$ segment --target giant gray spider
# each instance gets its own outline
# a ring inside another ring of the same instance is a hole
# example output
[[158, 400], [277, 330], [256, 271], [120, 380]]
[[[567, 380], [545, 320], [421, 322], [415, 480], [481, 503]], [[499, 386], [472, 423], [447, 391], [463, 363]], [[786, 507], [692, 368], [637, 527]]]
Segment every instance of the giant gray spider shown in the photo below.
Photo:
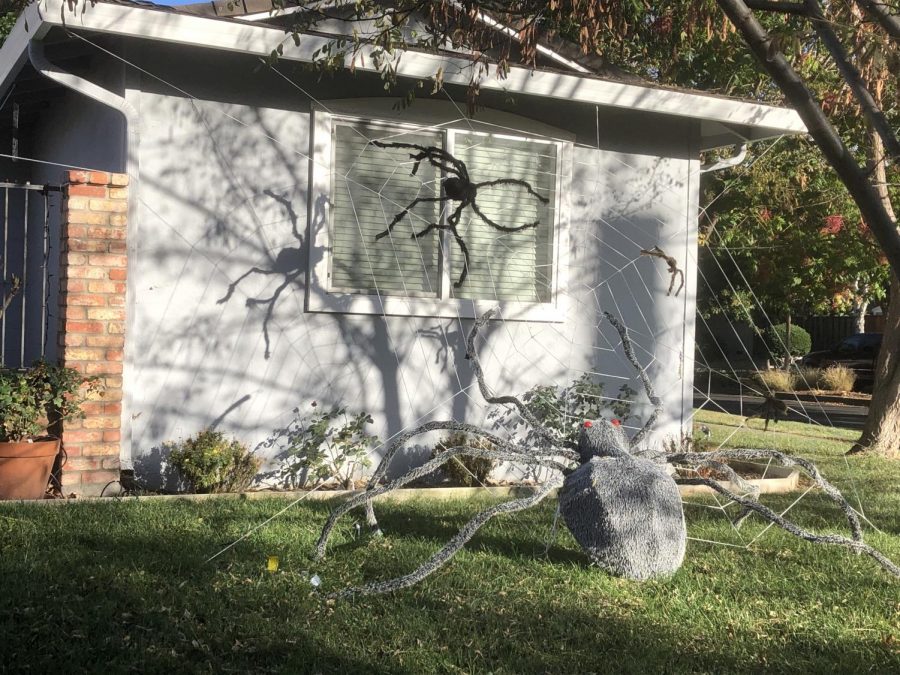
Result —
[[[534, 447], [521, 447], [465, 422], [450, 420], [429, 422], [400, 434], [387, 450], [364, 491], [351, 497], [331, 511], [316, 545], [315, 558], [322, 559], [330, 535], [338, 520], [353, 508], [364, 505], [373, 535], [381, 534], [371, 500], [432, 472], [459, 454], [552, 468], [558, 472], [532, 495], [495, 505], [472, 518], [447, 544], [413, 572], [395, 579], [375, 582], [337, 592], [334, 597], [390, 592], [411, 586], [441, 567], [472, 538], [481, 526], [496, 515], [521, 511], [537, 504], [559, 487], [559, 510], [568, 528], [593, 562], [612, 573], [634, 579], [645, 579], [673, 574], [682, 564], [686, 537], [682, 505], [677, 487], [663, 465], [643, 457], [653, 454], [638, 448], [641, 439], [650, 431], [662, 409], [662, 402], [636, 357], [626, 328], [610, 313], [604, 315], [619, 334], [624, 355], [637, 370], [654, 411], [642, 427], [629, 441], [621, 427], [603, 420], [584, 422], [577, 446], [542, 428], [526, 405], [514, 396], [493, 396], [488, 388], [474, 344], [478, 332], [494, 314], [493, 309], [476, 320], [465, 346], [482, 394], [490, 404], [513, 404], [542, 440]], [[892, 575], [900, 577], [900, 567], [863, 541], [862, 528], [856, 512], [837, 489], [823, 478], [812, 462], [768, 449], [732, 449], [698, 453], [656, 453], [655, 459], [697, 470], [705, 466], [723, 472], [740, 491], [735, 491], [714, 480], [700, 476], [696, 479], [742, 507], [733, 524], [737, 527], [752, 512], [796, 536], [811, 542], [840, 546], [868, 555]], [[798, 466], [843, 511], [852, 536], [812, 533], [758, 502], [758, 489], [749, 485], [725, 463], [729, 459], [763, 459], [787, 466]], [[413, 437], [436, 430], [460, 431], [486, 438], [497, 448], [456, 447], [384, 484], [380, 484], [395, 454]]]
[[382, 148], [401, 148], [419, 151], [409, 155], [415, 161], [410, 175], [416, 175], [422, 161], [427, 161], [446, 175], [441, 182], [444, 196], [416, 198], [400, 212], [396, 214], [385, 230], [376, 235], [375, 241], [390, 235], [396, 225], [418, 204], [433, 202], [443, 205], [446, 201], [455, 201], [460, 203], [447, 218], [445, 224], [431, 223], [424, 229], [411, 235], [414, 240], [422, 237], [434, 230], [447, 230], [452, 234], [464, 257], [464, 262], [459, 278], [453, 285], [459, 289], [467, 278], [469, 262], [469, 249], [457, 229], [463, 210], [468, 206], [488, 225], [502, 232], [516, 232], [535, 227], [539, 225], [538, 221], [514, 227], [503, 226], [488, 218], [479, 207], [476, 200], [479, 189], [502, 185], [516, 185], [522, 187], [543, 203], [548, 203], [549, 199], [537, 193], [529, 183], [520, 179], [506, 178], [474, 183], [470, 179], [465, 163], [443, 149], [431, 146], [427, 147], [414, 144], [372, 141], [373, 145]]

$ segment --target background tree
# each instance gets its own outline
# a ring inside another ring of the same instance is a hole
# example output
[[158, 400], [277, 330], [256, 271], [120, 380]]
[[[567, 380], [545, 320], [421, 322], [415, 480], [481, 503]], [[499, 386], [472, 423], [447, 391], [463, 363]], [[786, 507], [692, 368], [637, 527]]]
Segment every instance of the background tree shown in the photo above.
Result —
[[863, 332], [868, 302], [885, 300], [889, 268], [878, 246], [860, 218], [859, 212], [839, 180], [804, 138], [788, 138], [762, 150], [744, 166], [726, 173], [706, 175], [703, 186], [704, 200], [709, 205], [701, 237], [700, 264], [704, 282], [698, 292], [701, 311], [707, 314], [726, 313], [743, 320], [757, 306], [773, 323], [791, 316], [818, 314], [855, 314], [858, 332]]

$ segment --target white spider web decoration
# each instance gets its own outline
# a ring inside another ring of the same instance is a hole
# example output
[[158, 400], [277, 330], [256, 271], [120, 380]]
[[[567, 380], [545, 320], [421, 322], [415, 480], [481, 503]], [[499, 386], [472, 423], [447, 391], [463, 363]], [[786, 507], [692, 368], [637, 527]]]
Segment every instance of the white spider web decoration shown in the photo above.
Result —
[[[624, 356], [617, 333], [603, 325], [602, 311], [610, 311], [627, 325], [640, 362], [667, 405], [661, 431], [646, 443], [658, 447], [666, 436], [680, 443], [679, 432], [690, 434], [695, 410], [717, 407], [710, 385], [692, 380], [695, 356], [702, 366], [723, 358], [731, 377], [740, 383], [739, 373], [725, 354], [709, 354], [694, 348], [692, 323], [697, 284], [706, 284], [697, 263], [695, 214], [686, 196], [700, 178], [698, 161], [673, 178], [666, 166], [643, 163], [635, 157], [574, 142], [571, 189], [560, 198], [565, 202], [569, 242], [565, 280], [555, 279], [558, 250], [546, 261], [532, 260], [536, 283], [557, 284], [553, 291], [564, 295], [567, 322], [523, 321], [512, 312], [503, 313], [479, 347], [494, 393], [520, 395], [536, 384], [563, 386], [586, 374], [606, 383], [601, 401], [614, 405], [618, 388], [624, 385], [639, 393], [626, 427], [634, 434], [651, 410], [634, 369]], [[445, 90], [444, 95], [459, 115], [438, 125], [406, 128], [348, 125], [346, 140], [356, 154], [341, 177], [347, 197], [337, 213], [357, 228], [346, 242], [358, 245], [359, 258], [369, 270], [390, 268], [396, 274], [391, 285], [373, 273], [371, 283], [354, 290], [382, 298], [432, 296], [459, 271], [458, 251], [441, 258], [443, 247], [453, 246], [452, 238], [435, 232], [417, 239], [410, 236], [454, 209], [457, 202], [428, 202], [411, 211], [387, 238], [374, 240], [413, 199], [440, 195], [441, 174], [425, 159], [414, 177], [408, 151], [398, 150], [391, 155], [397, 160], [383, 185], [374, 187], [359, 181], [352, 172], [367, 162], [377, 166], [386, 153], [371, 142], [428, 144], [449, 128], [472, 132], [475, 143], [489, 143], [492, 136], [480, 136], [489, 125], [495, 137], [522, 137], [521, 131], [498, 124], [475, 126]], [[380, 338], [394, 365], [401, 426], [387, 430], [380, 452], [392, 438], [430, 418], [465, 410], [466, 422], [485, 423], [492, 407], [486, 404], [460, 355], [472, 317], [460, 311], [461, 304], [443, 303], [455, 315], [428, 322], [393, 318], [387, 313], [345, 319], [353, 327], [376, 320], [385, 332]], [[544, 212], [512, 190], [521, 201], [503, 200], [508, 187], [488, 188], [484, 201], [492, 218], [503, 225], [519, 217], [519, 210], [535, 208], [527, 217], [541, 216], [544, 227], [517, 233], [488, 231], [471, 240], [470, 276], [492, 292], [484, 301], [510, 296], [504, 268], [495, 261], [514, 251], [521, 236], [539, 243], [552, 218], [560, 226], [554, 195]], [[311, 343], [317, 360], [326, 351], [342, 353], [333, 343], [317, 344], [314, 332], [294, 338], [277, 303], [291, 305], [295, 316], [304, 312], [302, 301], [279, 287], [285, 273], [273, 274], [278, 254], [253, 264], [265, 279], [257, 296], [271, 302], [265, 315], [265, 351], [281, 358], [267, 365], [261, 379], [293, 358], [308, 360]], [[316, 158], [223, 105], [205, 101], [81, 35], [70, 34], [190, 100], [205, 126], [222, 124], [246, 134], [261, 136], [295, 160], [313, 163]], [[265, 251], [277, 251], [292, 239], [274, 231], [266, 217], [257, 213], [254, 189], [235, 175], [241, 198], [238, 208], [247, 210]], [[150, 199], [140, 201], [159, 226], [217, 268], [222, 261], [207, 254], [204, 241], [186, 239], [178, 223], [172, 222]], [[687, 281], [680, 296], [666, 297], [670, 277], [663, 261], [639, 253], [656, 245], [677, 259]], [[709, 544], [750, 549], [769, 531], [771, 523], [751, 538], [732, 524], [732, 540], [689, 539]], [[472, 183], [508, 176], [508, 167], [469, 162]], [[731, 523], [735, 506], [714, 494], [712, 503], [685, 501], [687, 506], [713, 509]], [[323, 111], [330, 108], [276, 66], [269, 66], [279, 77]], [[652, 185], [652, 191], [622, 193], [621, 174]], [[773, 324], [743, 276], [728, 282], [750, 292], [766, 326]], [[375, 367], [369, 367], [358, 377], [359, 390], [378, 386]], [[296, 500], [216, 554], [215, 558], [291, 507]], [[819, 424], [801, 400], [789, 406], [810, 423]], [[473, 226], [471, 209], [466, 209], [459, 228], [463, 240]], [[348, 289], [359, 276], [359, 269], [333, 267], [346, 275]], [[731, 255], [725, 243], [717, 239], [716, 265]], [[750, 418], [745, 420], [712, 450], [724, 449]], [[336, 373], [324, 386], [340, 390], [346, 378]], [[246, 295], [248, 308], [253, 298], [232, 275], [227, 283]], [[412, 374], [405, 363], [413, 354], [424, 367]], [[866, 517], [854, 483], [851, 498], [858, 513]], [[513, 477], [532, 478], [523, 468], [507, 467]], [[805, 498], [811, 488], [801, 493], [781, 514], [787, 513]], [[750, 346], [741, 343], [745, 358], [755, 364]], [[493, 255], [473, 254], [490, 246]], [[202, 330], [200, 319], [186, 329]], [[579, 330], [572, 330], [572, 317], [577, 317]], [[357, 400], [340, 401], [352, 409]], [[444, 259], [450, 259], [450, 269], [441, 268]], [[567, 172], [560, 159], [557, 171]]]

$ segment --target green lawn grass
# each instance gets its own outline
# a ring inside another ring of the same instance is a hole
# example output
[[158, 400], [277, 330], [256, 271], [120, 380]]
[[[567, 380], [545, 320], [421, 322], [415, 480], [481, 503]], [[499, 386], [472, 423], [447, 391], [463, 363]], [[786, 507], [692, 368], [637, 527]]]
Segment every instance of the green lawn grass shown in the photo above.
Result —
[[[45, 505], [0, 504], [0, 670], [31, 672], [380, 672], [413, 673], [442, 672], [744, 672], [761, 670], [815, 672], [900, 672], [900, 585], [866, 558], [803, 542], [772, 528], [749, 550], [690, 540], [684, 566], [672, 579], [641, 583], [612, 578], [590, 565], [565, 530], [544, 556], [554, 504], [490, 522], [448, 566], [414, 588], [394, 594], [329, 604], [309, 583], [309, 574], [319, 574], [325, 592], [404, 573], [426, 558], [488, 501], [407, 502], [380, 506], [386, 538], [373, 542], [353, 540], [352, 517], [337, 529], [327, 560], [315, 564], [308, 557], [329, 505], [304, 501], [209, 564], [205, 559], [285, 506], [284, 499], [264, 500], [131, 500]], [[867, 530], [867, 539], [895, 560], [900, 560], [900, 462], [839, 455], [853, 439], [830, 429], [812, 456], [841, 488], [863, 496], [867, 514], [883, 533]], [[690, 537], [739, 544], [751, 540], [764, 526], [752, 517], [738, 534], [708, 503], [685, 506]], [[813, 492], [791, 510], [790, 515], [810, 528], [844, 531], [837, 509]], [[766, 432], [767, 444], [792, 443], [811, 428], [779, 426], [777, 434]], [[724, 429], [741, 421], [702, 413], [698, 420]], [[766, 497], [772, 508], [788, 508], [797, 494]], [[267, 556], [279, 556], [279, 571], [266, 572]]]

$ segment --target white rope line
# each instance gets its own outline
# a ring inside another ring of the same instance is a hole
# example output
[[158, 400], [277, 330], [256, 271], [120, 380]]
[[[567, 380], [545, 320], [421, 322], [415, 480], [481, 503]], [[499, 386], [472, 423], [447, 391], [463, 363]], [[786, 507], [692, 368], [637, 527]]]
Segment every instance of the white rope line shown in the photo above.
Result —
[[[811, 485], [793, 502], [783, 511], [778, 515], [783, 516], [787, 513], [805, 497], [816, 485]], [[775, 522], [769, 522], [763, 530], [759, 533], [747, 544], [748, 548], [765, 534], [770, 528], [774, 526]]]
[[219, 551], [205, 560], [204, 565], [217, 558], [259, 530], [266, 526], [294, 506], [310, 496], [321, 488], [323, 484], [320, 484], [293, 501], [276, 513], [271, 516], [261, 523], [253, 527], [237, 539], [230, 543]]

